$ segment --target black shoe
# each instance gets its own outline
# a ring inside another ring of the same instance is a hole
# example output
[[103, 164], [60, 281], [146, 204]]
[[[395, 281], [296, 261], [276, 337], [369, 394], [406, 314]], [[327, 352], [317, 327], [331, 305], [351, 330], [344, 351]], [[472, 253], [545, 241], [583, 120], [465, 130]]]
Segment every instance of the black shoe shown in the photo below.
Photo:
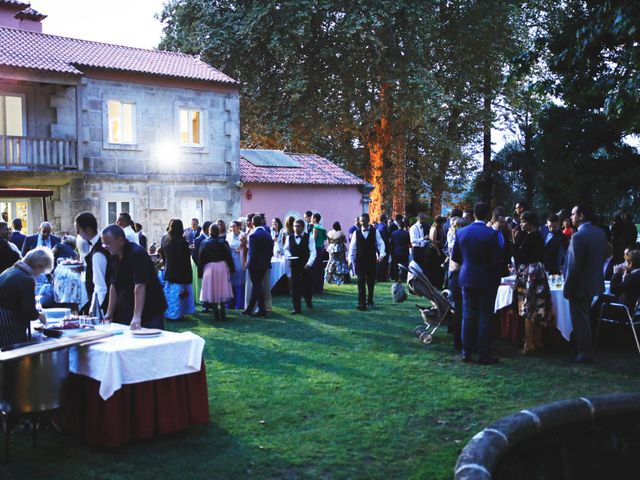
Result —
[[252, 315], [252, 317], [267, 317], [267, 312], [265, 311], [259, 311]]
[[462, 359], [463, 363], [473, 363], [473, 357], [470, 355], [462, 355]]
[[361, 311], [366, 311], [367, 309], [368, 308], [364, 305], [358, 305], [356, 308]]
[[247, 316], [251, 316], [251, 311], [247, 309], [246, 309], [241, 312], [243, 316], [244, 315]]
[[593, 361], [592, 357], [588, 356], [587, 354], [579, 353], [574, 360], [574, 363], [583, 363], [581, 364], [588, 363], [592, 363]]
[[479, 358], [477, 362], [480, 365], [493, 365], [498, 363], [501, 361], [497, 358], [493, 357], [482, 357], [484, 358]]
[[302, 312], [299, 310], [294, 309], [290, 311], [290, 314], [299, 314]]
[[368, 302], [367, 305], [368, 308], [374, 308], [374, 303], [372, 302]]

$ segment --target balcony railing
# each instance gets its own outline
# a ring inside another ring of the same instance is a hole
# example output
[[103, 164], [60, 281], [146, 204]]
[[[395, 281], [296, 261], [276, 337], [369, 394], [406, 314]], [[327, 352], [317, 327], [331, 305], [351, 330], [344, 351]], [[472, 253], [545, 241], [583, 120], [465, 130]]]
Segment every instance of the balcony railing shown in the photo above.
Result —
[[13, 170], [80, 170], [82, 165], [78, 161], [77, 142], [73, 140], [39, 137], [5, 136], [0, 136], [0, 169]]

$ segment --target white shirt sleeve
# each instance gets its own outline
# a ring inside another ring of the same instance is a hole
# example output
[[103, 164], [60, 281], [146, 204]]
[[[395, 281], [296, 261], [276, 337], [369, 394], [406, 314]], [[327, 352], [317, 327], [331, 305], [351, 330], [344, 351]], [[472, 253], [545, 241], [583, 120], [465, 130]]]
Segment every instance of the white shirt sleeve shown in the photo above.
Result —
[[348, 260], [350, 264], [355, 264], [356, 250], [356, 231], [354, 231], [351, 236], [349, 247], [349, 251]]
[[102, 253], [95, 253], [92, 258], [94, 292], [97, 292], [100, 305], [104, 300], [108, 291], [107, 280], [105, 276], [107, 265], [107, 258]]
[[415, 247], [423, 247], [426, 245], [426, 241], [423, 236], [420, 228], [417, 224], [413, 224], [410, 229], [410, 235], [411, 245]]
[[312, 238], [311, 234], [308, 242], [308, 246], [310, 255], [307, 265], [311, 267], [314, 263], [316, 259], [317, 255], [316, 249], [313, 240], [313, 236]]
[[385, 247], [385, 245], [382, 239], [379, 231], [375, 230], [377, 247], [378, 251], [378, 258], [382, 259], [386, 254]]

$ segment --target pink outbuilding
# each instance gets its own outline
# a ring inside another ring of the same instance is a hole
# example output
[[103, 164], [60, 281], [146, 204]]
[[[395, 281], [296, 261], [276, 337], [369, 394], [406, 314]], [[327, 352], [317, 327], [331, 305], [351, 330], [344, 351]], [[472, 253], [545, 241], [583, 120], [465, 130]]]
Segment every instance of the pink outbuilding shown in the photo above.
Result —
[[368, 211], [369, 197], [372, 185], [327, 159], [314, 154], [285, 152], [270, 150], [240, 150], [240, 173], [241, 181], [238, 185], [241, 190], [241, 211], [243, 216], [252, 213], [265, 213], [269, 225], [272, 218], [277, 217], [284, 222], [287, 216], [292, 215], [296, 218], [301, 218], [306, 210], [321, 213], [322, 223], [328, 231], [337, 220], [345, 231], [353, 224], [354, 218]]

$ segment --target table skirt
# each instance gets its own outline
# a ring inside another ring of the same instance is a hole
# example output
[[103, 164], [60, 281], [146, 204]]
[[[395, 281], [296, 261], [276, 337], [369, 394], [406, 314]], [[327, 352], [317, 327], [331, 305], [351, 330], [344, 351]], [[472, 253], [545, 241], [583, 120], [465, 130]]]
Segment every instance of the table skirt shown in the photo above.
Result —
[[208, 424], [209, 417], [208, 394], [204, 362], [199, 372], [152, 381], [125, 385], [106, 401], [99, 396], [99, 382], [88, 377], [72, 374], [70, 380], [64, 418], [65, 429], [91, 446], [98, 447], [115, 448], [131, 442], [151, 439], [157, 436], [183, 430], [191, 425]]

